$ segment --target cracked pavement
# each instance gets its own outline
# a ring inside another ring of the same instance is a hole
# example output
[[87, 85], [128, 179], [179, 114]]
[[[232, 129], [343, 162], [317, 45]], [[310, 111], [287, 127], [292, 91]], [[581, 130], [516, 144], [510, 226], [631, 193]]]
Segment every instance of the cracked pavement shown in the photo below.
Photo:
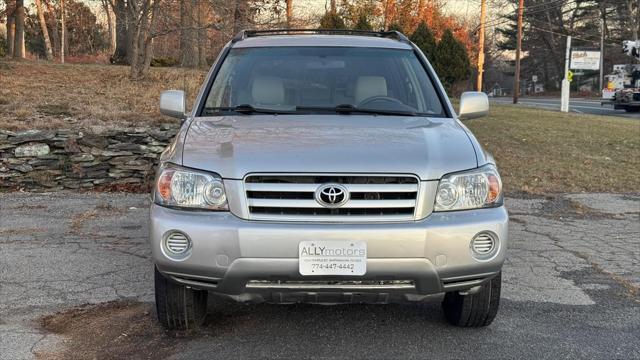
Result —
[[[556, 358], [560, 357], [619, 358], [640, 358], [640, 195], [573, 194], [546, 198], [508, 198], [507, 203], [511, 218], [509, 251], [504, 269], [501, 309], [495, 322], [486, 329], [458, 329], [446, 325], [437, 304], [371, 306], [349, 305], [331, 307], [306, 305], [282, 306], [264, 304], [248, 305], [227, 304], [219, 309], [214, 303], [203, 332], [183, 336], [167, 358], [304, 358], [370, 358]], [[31, 359], [37, 352], [58, 350], [66, 343], [61, 336], [48, 333], [38, 326], [37, 319], [41, 316], [88, 303], [95, 304], [116, 300], [128, 300], [146, 303], [153, 302], [153, 274], [147, 242], [148, 195], [134, 194], [80, 193], [32, 194], [28, 193], [0, 193], [0, 359]]]

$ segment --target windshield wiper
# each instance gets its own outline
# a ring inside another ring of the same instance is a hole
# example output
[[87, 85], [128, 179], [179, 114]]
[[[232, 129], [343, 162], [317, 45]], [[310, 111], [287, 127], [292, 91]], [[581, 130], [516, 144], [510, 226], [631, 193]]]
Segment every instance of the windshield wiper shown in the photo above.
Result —
[[213, 113], [223, 111], [230, 111], [237, 112], [243, 114], [259, 113], [272, 114], [289, 114], [294, 112], [290, 110], [285, 110], [265, 108], [255, 107], [249, 104], [241, 104], [234, 107], [208, 107], [204, 110], [208, 113]]
[[325, 107], [303, 106], [297, 106], [295, 110], [328, 111], [334, 111], [338, 113], [343, 113], [347, 114], [352, 113], [363, 113], [383, 115], [392, 115], [413, 116], [417, 116], [416, 112], [411, 111], [395, 110], [375, 109], [363, 108], [359, 108], [351, 104], [340, 104], [334, 107]]

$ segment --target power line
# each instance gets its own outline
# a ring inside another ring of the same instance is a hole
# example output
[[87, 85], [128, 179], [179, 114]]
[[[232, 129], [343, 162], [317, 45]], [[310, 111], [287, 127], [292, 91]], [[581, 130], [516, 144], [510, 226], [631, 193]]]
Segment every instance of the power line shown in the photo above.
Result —
[[[499, 18], [490, 21], [485, 24], [485, 26], [496, 26], [514, 21], [513, 19], [507, 18]], [[535, 11], [530, 11], [531, 8], [536, 8], [543, 4], [539, 4], [528, 7], [530, 8], [525, 7], [523, 15], [533, 15], [547, 11], [549, 8], [540, 9]], [[564, 6], [570, 5], [576, 2], [576, 0], [570, 0], [565, 3], [566, 0], [554, 0], [544, 4], [546, 5], [554, 3], [557, 3], [556, 7], [557, 5]], [[529, 11], [526, 10], [529, 9]], [[571, 9], [574, 10], [576, 9]]]
[[[557, 32], [546, 29], [541, 28], [531, 25], [529, 26], [532, 28], [541, 31], [565, 37], [570, 36], [574, 39], [590, 43], [599, 43], [599, 40], [591, 40], [583, 38], [568, 34], [562, 33]], [[606, 45], [613, 47], [620, 47], [620, 44], [615, 43], [611, 42], [605, 42], [605, 46]], [[588, 35], [581, 33], [577, 33], [576, 34], [585, 36], [589, 36]]]

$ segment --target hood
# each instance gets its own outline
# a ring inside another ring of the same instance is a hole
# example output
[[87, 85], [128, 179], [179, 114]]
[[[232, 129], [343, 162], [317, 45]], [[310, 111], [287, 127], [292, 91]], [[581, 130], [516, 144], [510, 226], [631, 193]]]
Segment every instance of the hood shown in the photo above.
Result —
[[393, 116], [347, 115], [239, 115], [233, 116], [197, 118], [190, 124], [183, 146], [183, 165], [220, 174], [223, 178], [240, 179], [249, 173], [381, 173], [414, 174], [423, 180], [437, 180], [444, 174], [477, 167], [476, 153], [468, 135], [458, 123], [451, 119]]

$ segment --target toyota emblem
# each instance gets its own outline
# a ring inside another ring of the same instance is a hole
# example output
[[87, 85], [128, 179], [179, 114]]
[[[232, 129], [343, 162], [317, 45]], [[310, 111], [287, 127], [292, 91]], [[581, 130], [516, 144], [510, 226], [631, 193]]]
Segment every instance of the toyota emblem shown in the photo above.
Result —
[[315, 194], [315, 198], [318, 203], [324, 207], [332, 208], [336, 208], [341, 206], [345, 204], [349, 199], [349, 193], [346, 187], [338, 184], [324, 184], [317, 189]]

